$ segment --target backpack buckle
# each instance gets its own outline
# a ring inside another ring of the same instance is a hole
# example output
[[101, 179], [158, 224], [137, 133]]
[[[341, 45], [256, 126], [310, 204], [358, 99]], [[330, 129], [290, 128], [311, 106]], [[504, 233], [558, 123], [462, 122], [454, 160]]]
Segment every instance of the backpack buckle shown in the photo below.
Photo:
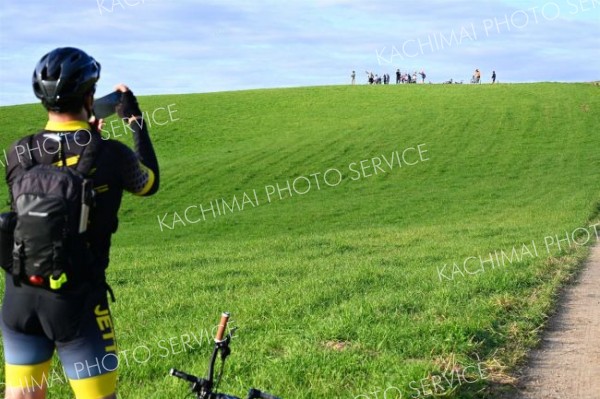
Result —
[[61, 288], [63, 284], [67, 283], [67, 277], [65, 273], [63, 272], [56, 280], [52, 275], [49, 279], [49, 285], [52, 290], [57, 290]]

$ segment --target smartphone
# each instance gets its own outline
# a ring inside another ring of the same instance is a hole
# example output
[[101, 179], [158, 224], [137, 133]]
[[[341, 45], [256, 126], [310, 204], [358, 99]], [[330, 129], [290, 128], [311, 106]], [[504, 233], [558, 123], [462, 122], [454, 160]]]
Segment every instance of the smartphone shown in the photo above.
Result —
[[108, 117], [116, 112], [116, 106], [120, 103], [121, 99], [122, 93], [118, 91], [116, 91], [109, 94], [98, 99], [94, 99], [93, 112], [97, 119], [102, 119]]

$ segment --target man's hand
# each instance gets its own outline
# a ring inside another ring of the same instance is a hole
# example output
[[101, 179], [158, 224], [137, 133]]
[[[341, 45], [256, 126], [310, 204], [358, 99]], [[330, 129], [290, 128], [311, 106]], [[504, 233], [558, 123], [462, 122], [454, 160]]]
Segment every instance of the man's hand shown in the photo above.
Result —
[[104, 124], [104, 119], [98, 119], [94, 116], [91, 118], [90, 118], [88, 122], [89, 122], [91, 126], [95, 128], [98, 132], [101, 132], [103, 127], [104, 127], [105, 123]]
[[121, 83], [115, 86], [115, 90], [124, 93], [130, 91], [130, 89], [125, 84]]
[[142, 118], [142, 112], [140, 109], [136, 98], [130, 89], [126, 85], [121, 83], [115, 86], [115, 90], [122, 93], [121, 101], [119, 105], [117, 105], [116, 110], [119, 117], [123, 119], [127, 119], [129, 123], [133, 122], [136, 118]]

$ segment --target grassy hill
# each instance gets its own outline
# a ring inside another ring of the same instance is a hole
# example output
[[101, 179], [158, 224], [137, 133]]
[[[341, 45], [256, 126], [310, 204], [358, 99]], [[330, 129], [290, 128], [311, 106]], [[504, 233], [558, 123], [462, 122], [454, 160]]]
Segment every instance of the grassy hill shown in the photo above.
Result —
[[[202, 375], [211, 349], [207, 337], [224, 309], [232, 312], [236, 331], [221, 390], [242, 396], [251, 385], [288, 398], [380, 398], [387, 388], [387, 398], [429, 397], [434, 393], [455, 398], [485, 398], [511, 389], [511, 374], [523, 362], [526, 351], [538, 342], [540, 330], [553, 306], [556, 290], [577, 270], [597, 236], [600, 209], [599, 88], [589, 84], [525, 84], [521, 85], [434, 85], [325, 87], [140, 98], [141, 107], [150, 113], [151, 132], [161, 165], [161, 191], [147, 200], [126, 196], [121, 210], [119, 232], [115, 235], [108, 278], [118, 298], [112, 306], [121, 350], [120, 393], [125, 398], [184, 398], [186, 385], [166, 375], [171, 366]], [[5, 149], [14, 139], [43, 127], [45, 116], [41, 105], [0, 107], [0, 143]], [[63, 376], [57, 374], [50, 390], [53, 398], [70, 398]], [[115, 121], [106, 133], [131, 144], [131, 139]]]

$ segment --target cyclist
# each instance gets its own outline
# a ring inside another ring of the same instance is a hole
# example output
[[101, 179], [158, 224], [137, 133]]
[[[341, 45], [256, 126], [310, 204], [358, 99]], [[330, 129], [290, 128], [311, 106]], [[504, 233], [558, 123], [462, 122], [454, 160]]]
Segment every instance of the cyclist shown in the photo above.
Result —
[[[0, 320], [4, 345], [6, 399], [40, 399], [46, 397], [51, 359], [55, 348], [77, 399], [116, 399], [116, 372], [118, 361], [114, 327], [108, 305], [107, 294], [112, 292], [106, 283], [105, 270], [108, 266], [111, 235], [116, 232], [118, 223], [117, 215], [124, 190], [140, 196], [153, 195], [160, 185], [158, 164], [151, 141], [135, 96], [124, 84], [115, 87], [121, 94], [121, 102], [116, 108], [118, 115], [128, 122], [133, 135], [135, 151], [117, 141], [103, 138], [99, 142], [99, 150], [89, 174], [95, 190], [95, 204], [90, 211], [87, 233], [87, 245], [93, 256], [88, 272], [74, 282], [70, 281], [70, 287], [56, 291], [13, 280], [13, 276], [7, 273], [5, 277], [5, 289]], [[91, 140], [77, 139], [77, 135], [87, 132], [88, 136], [100, 134], [101, 121], [94, 120], [92, 111], [95, 86], [100, 76], [100, 64], [83, 51], [75, 48], [58, 48], [43, 56], [35, 68], [32, 81], [34, 92], [48, 112], [48, 121], [44, 129], [34, 136], [26, 151], [14, 145], [9, 149], [6, 178], [9, 188], [20, 171], [20, 163], [23, 157], [30, 156], [37, 163], [51, 163], [62, 165], [63, 160], [56, 151], [49, 151], [48, 136], [62, 137], [65, 141], [67, 167], [76, 165], [85, 147]]]

